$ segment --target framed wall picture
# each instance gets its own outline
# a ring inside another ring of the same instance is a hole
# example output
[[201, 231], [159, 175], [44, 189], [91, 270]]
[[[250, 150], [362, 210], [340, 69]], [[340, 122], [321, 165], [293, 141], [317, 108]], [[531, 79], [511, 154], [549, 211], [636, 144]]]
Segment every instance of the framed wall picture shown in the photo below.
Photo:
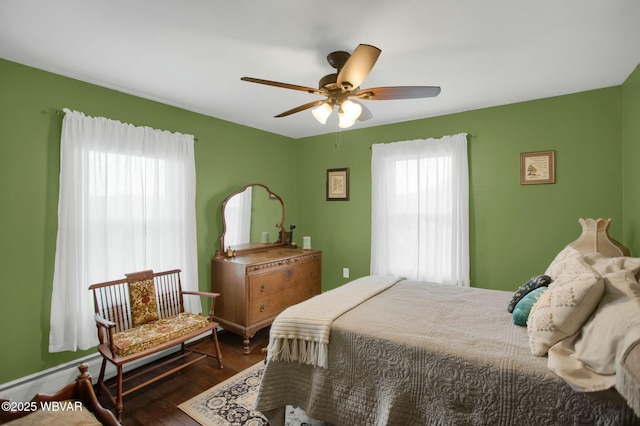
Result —
[[327, 169], [326, 188], [326, 201], [349, 201], [349, 168], [338, 168], [336, 169]]
[[520, 179], [522, 185], [537, 184], [550, 184], [555, 183], [555, 151], [540, 151], [538, 152], [529, 152], [520, 154]]

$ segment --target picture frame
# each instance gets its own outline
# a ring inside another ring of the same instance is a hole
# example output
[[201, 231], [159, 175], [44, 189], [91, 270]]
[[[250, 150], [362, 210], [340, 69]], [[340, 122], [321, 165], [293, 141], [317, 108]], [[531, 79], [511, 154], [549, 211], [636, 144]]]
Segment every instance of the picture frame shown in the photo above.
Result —
[[336, 168], [334, 169], [327, 169], [326, 182], [326, 201], [349, 201], [349, 168]]
[[520, 154], [520, 181], [521, 185], [547, 184], [551, 184], [555, 183], [555, 151], [551, 150], [549, 151], [527, 152]]

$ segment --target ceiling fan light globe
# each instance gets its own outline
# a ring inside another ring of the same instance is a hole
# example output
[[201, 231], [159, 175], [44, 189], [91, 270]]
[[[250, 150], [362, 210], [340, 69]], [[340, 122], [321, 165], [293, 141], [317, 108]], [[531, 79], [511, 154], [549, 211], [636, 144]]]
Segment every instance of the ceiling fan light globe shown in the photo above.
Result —
[[328, 103], [323, 103], [323, 104], [316, 108], [312, 110], [312, 113], [316, 120], [322, 124], [325, 124], [333, 109]]
[[342, 112], [339, 112], [339, 116], [338, 125], [339, 128], [347, 128], [351, 127], [355, 123], [355, 119], [352, 119], [348, 117], [346, 113]]
[[342, 103], [341, 108], [344, 114], [349, 120], [354, 121], [359, 117], [362, 112], [362, 108], [359, 104], [354, 102], [350, 100], [347, 100]]

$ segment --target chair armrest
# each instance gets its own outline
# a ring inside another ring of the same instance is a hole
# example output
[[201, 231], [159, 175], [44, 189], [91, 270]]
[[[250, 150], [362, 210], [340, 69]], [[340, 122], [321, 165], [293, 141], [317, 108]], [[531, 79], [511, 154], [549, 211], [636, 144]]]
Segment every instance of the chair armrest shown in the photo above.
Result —
[[206, 297], [210, 297], [208, 298], [214, 299], [220, 296], [220, 293], [203, 292], [199, 291], [182, 291], [183, 296], [184, 295], [196, 295]]
[[196, 295], [210, 298], [211, 300], [211, 304], [209, 313], [208, 317], [210, 319], [208, 320], [213, 322], [214, 320], [215, 299], [220, 296], [220, 293], [216, 293], [196, 291], [182, 291], [183, 296], [184, 295]]
[[105, 328], [107, 329], [108, 340], [109, 342], [109, 347], [111, 351], [113, 356], [115, 356], [115, 346], [113, 340], [113, 334], [117, 323], [104, 319], [100, 314], [96, 313], [94, 317], [98, 331], [98, 337], [100, 344], [105, 343], [104, 334], [102, 329]]
[[105, 319], [101, 316], [99, 314], [95, 314], [94, 318], [97, 324], [108, 329], [116, 327], [116, 323]]

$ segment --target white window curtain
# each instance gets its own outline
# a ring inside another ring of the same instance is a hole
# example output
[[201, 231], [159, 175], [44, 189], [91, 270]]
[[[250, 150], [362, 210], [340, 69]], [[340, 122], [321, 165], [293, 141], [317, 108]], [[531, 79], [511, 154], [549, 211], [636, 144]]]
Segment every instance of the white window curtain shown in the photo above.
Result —
[[[237, 194], [227, 201], [225, 208], [225, 234], [224, 238], [226, 246], [231, 246], [250, 243], [251, 227], [252, 195], [252, 188], [248, 187], [241, 194]], [[222, 250], [226, 249], [222, 246]]]
[[[66, 109], [62, 127], [58, 216], [58, 228], [51, 309], [49, 352], [72, 351], [94, 347], [98, 344], [93, 312], [93, 297], [87, 286], [93, 283], [123, 278], [125, 273], [149, 269], [156, 271], [180, 268], [183, 290], [197, 290], [197, 254], [195, 204], [195, 166], [193, 150], [194, 136], [135, 126], [104, 118], [86, 116], [82, 113]], [[192, 313], [201, 311], [200, 301], [187, 296], [184, 308]]]
[[411, 279], [469, 287], [468, 188], [467, 140], [465, 133], [436, 139], [415, 140], [372, 145], [372, 218], [371, 275], [401, 276]]

